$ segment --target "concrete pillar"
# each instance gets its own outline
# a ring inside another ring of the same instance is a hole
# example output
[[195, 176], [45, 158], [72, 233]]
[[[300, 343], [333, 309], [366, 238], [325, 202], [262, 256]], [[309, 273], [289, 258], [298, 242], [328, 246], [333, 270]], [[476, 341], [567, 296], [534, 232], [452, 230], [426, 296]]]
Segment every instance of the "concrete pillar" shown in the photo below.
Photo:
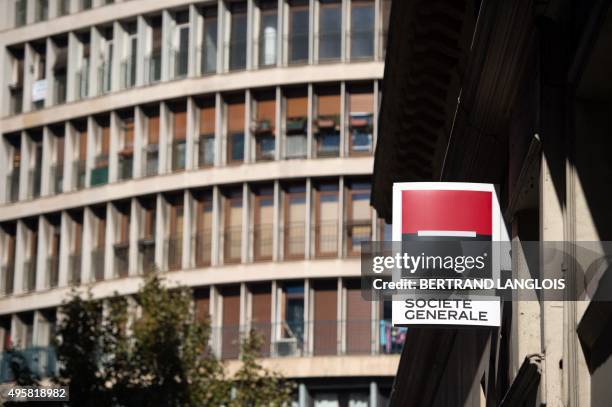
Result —
[[171, 55], [171, 50], [169, 46], [171, 43], [171, 39], [173, 23], [172, 18], [168, 10], [164, 10], [162, 13], [162, 47], [161, 58], [162, 56], [161, 65], [161, 81], [163, 82], [168, 81], [171, 77], [170, 69]]
[[318, 49], [316, 45], [315, 40], [318, 34], [318, 22], [315, 16], [318, 9], [318, 4], [317, 0], [309, 0], [309, 17], [310, 21], [309, 30], [309, 51], [308, 64], [315, 64], [319, 57], [315, 55]]
[[118, 275], [117, 271], [114, 266], [115, 266], [114, 245], [116, 237], [116, 233], [117, 213], [116, 209], [112, 203], [107, 203], [105, 208], [106, 218], [105, 226], [104, 267], [104, 280], [110, 280], [116, 278]]
[[191, 170], [197, 168], [197, 139], [197, 132], [196, 127], [197, 119], [196, 119], [198, 111], [197, 107], [193, 98], [189, 97], [187, 100], [187, 123], [186, 146], [186, 157], [185, 170]]
[[221, 200], [222, 198], [220, 192], [219, 187], [215, 185], [212, 190], [212, 220], [211, 243], [212, 254], [211, 257], [211, 265], [214, 266], [221, 264], [221, 245], [220, 236], [222, 231], [221, 228], [221, 218], [222, 214], [221, 207]]
[[241, 246], [241, 255], [242, 263], [246, 263], [251, 261], [250, 238], [250, 200], [250, 191], [249, 187], [247, 183], [242, 183], [242, 223]]
[[164, 252], [165, 244], [164, 240], [165, 234], [165, 221], [164, 223], [165, 215], [165, 204], [163, 196], [160, 194], [156, 194], [156, 216], [155, 223], [156, 221], [155, 246], [155, 263], [157, 267], [161, 270], [165, 270]]
[[111, 67], [111, 87], [110, 85], [111, 92], [115, 92], [121, 89], [121, 61], [124, 54], [125, 42], [125, 31], [119, 22], [115, 21], [113, 24], [113, 51]]
[[92, 237], [93, 231], [93, 214], [90, 208], [86, 207], [83, 213], [83, 236], [81, 255], [81, 283], [86, 284], [93, 280], [93, 276], [91, 272], [91, 266], [92, 262], [91, 255], [91, 251], [93, 247]]
[[36, 265], [35, 288], [36, 291], [41, 291], [47, 287], [46, 282], [46, 276], [49, 271], [47, 268], [47, 261], [49, 234], [49, 225], [44, 216], [38, 216], [37, 222], [38, 234], [37, 251], [35, 255], [37, 264]]
[[188, 57], [188, 69], [187, 76], [189, 77], [198, 76], [198, 68], [197, 64], [198, 50], [197, 43], [198, 45], [198, 18], [199, 14], [195, 5], [192, 3], [189, 7], [189, 34]]
[[313, 158], [314, 154], [314, 149], [315, 145], [313, 131], [313, 121], [315, 116], [314, 89], [312, 83], [308, 83], [308, 90], [307, 125], [307, 158], [309, 159]]
[[171, 141], [170, 134], [171, 136], [170, 127], [170, 110], [166, 102], [161, 102], [159, 110], [160, 120], [159, 148], [158, 152], [159, 156], [159, 163], [158, 172], [160, 175], [170, 172], [169, 148], [169, 144]]
[[193, 200], [189, 190], [185, 190], [183, 200], [184, 198], [183, 211], [183, 225], [182, 248], [182, 269], [189, 269], [192, 267], [191, 256], [192, 249], [191, 240], [191, 227], [194, 222], [192, 221], [193, 217]]
[[254, 31], [255, 23], [255, 16], [256, 12], [255, 7], [253, 0], [247, 0], [247, 32], [246, 38], [247, 42], [246, 47], [246, 70], [255, 69], [256, 67], [256, 58], [254, 54], [254, 41], [256, 37]]
[[370, 389], [369, 393], [370, 397], [369, 405], [372, 407], [378, 407], [379, 405], [379, 397], [378, 386], [377, 382], [371, 380], [370, 385]]
[[101, 94], [102, 92], [98, 78], [98, 71], [102, 62], [100, 55], [103, 39], [101, 34], [98, 28], [92, 26], [90, 33], [90, 54], [89, 69], [88, 96], [97, 95]]
[[347, 113], [346, 109], [347, 105], [347, 101], [346, 82], [342, 81], [340, 87], [340, 130], [339, 153], [339, 157], [344, 157], [348, 156], [348, 146], [349, 144], [347, 139], [348, 135], [347, 128]]
[[47, 89], [44, 102], [44, 106], [48, 107], [52, 106], [55, 102], [54, 97], [54, 83], [53, 66], [55, 62], [55, 58], [56, 54], [52, 38], [47, 38], [46, 40], [45, 53], [46, 51], [45, 62], [46, 60], [44, 78], [46, 79]]
[[24, 130], [21, 133], [21, 142], [20, 147], [21, 151], [21, 155], [19, 187], [19, 201], [28, 199], [29, 195], [29, 172], [31, 165], [30, 161], [31, 153], [31, 145], [28, 134]]
[[338, 257], [342, 258], [344, 254], [344, 221], [345, 213], [344, 209], [345, 193], [345, 180], [343, 176], [339, 177], [338, 202]]
[[273, 211], [273, 246], [272, 261], [278, 261], [281, 257], [281, 246], [282, 248], [281, 233], [280, 233], [283, 223], [281, 217], [281, 207], [282, 203], [281, 198], [281, 190], [280, 183], [278, 180], [274, 180], [273, 203], [274, 206]]
[[52, 162], [52, 155], [54, 148], [54, 137], [49, 129], [46, 125], [43, 129], [43, 133], [42, 144], [43, 148], [42, 152], [41, 171], [41, 196], [51, 195], [54, 191], [51, 190], [52, 181], [50, 177]]
[[136, 59], [136, 69], [135, 86], [139, 87], [145, 84], [145, 53], [147, 48], [145, 46], [146, 42], [147, 30], [147, 26], [145, 18], [142, 15], [137, 17], [137, 29], [138, 43]]
[[244, 99], [245, 108], [244, 137], [244, 163], [254, 162], [254, 150], [252, 153], [253, 148], [254, 138], [251, 131], [251, 124], [253, 97], [250, 89], [246, 89]]
[[225, 43], [226, 35], [225, 37], [226, 27], [226, 18], [225, 11], [226, 9], [224, 0], [217, 0], [217, 25], [218, 23], [217, 32], [217, 73], [225, 72], [225, 61], [227, 60], [225, 56]]
[[116, 111], [110, 112], [110, 119], [109, 162], [108, 179], [108, 183], [112, 183], [117, 182], [118, 178], [118, 165], [119, 167], [118, 157], [120, 141], [120, 119]]
[[76, 73], [80, 66], [80, 58], [79, 53], [80, 45], [75, 33], [71, 31], [68, 35], [68, 50], [67, 73], [67, 90], [66, 101], [69, 102], [76, 100], [77, 89], [79, 85], [76, 80]]
[[96, 148], [98, 140], [98, 127], [93, 117], [89, 116], [87, 119], [87, 141], [86, 164], [85, 188], [89, 188], [91, 185], [91, 172], [94, 167]]
[[275, 121], [274, 125], [275, 131], [275, 161], [281, 160], [283, 156], [284, 146], [284, 141], [282, 125], [283, 111], [282, 112], [283, 100], [281, 86], [277, 86], [275, 90]]
[[65, 287], [68, 283], [69, 259], [71, 238], [70, 227], [71, 221], [67, 211], [62, 211], [60, 225], [61, 231], [61, 235], [59, 253], [58, 287]]
[[306, 181], [305, 192], [306, 196], [305, 231], [305, 259], [309, 259], [312, 258], [314, 249], [313, 241], [314, 237], [312, 233], [313, 217], [314, 213], [313, 204], [313, 187], [311, 178], [307, 178]]
[[64, 175], [62, 189], [65, 192], [72, 191], [75, 187], [73, 180], [75, 178], [75, 174], [73, 174], [73, 162], [75, 158], [76, 154], [75, 141], [75, 136], [70, 122], [66, 122], [64, 126], [64, 140], [65, 144], [64, 163]]
[[215, 141], [214, 146], [215, 150], [214, 159], [214, 167], [222, 166], [224, 162], [224, 139], [225, 141], [223, 120], [224, 114], [224, 103], [222, 97], [220, 93], [215, 93]]
[[139, 213], [139, 208], [137, 198], [132, 198], [130, 201], [130, 211], [129, 234], [129, 246], [128, 275], [132, 276], [138, 274], [138, 259], [139, 255], [138, 248], [139, 232], [140, 220], [138, 215]]
[[134, 138], [133, 143], [134, 153], [133, 177], [134, 179], [141, 178], [144, 173], [146, 164], [143, 150], [146, 144], [145, 137], [146, 139], [146, 118], [141, 108], [136, 106], [134, 110]]

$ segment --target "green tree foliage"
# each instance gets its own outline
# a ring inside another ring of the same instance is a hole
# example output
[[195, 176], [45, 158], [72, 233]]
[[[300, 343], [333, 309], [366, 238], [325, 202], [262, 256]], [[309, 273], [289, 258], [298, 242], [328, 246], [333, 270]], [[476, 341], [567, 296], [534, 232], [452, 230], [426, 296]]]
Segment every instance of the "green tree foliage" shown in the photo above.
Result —
[[115, 297], [102, 303], [73, 293], [70, 299], [62, 308], [62, 317], [58, 324], [57, 352], [61, 368], [57, 382], [70, 387], [70, 404], [77, 406], [236, 406], [283, 405], [289, 403], [294, 386], [277, 373], [264, 368], [257, 362], [262, 339], [253, 332], [242, 341], [241, 365], [234, 377], [228, 377], [224, 366], [213, 354], [209, 346], [210, 328], [208, 321], [195, 320], [192, 308], [192, 291], [185, 287], [167, 288], [157, 273], [152, 273], [135, 297], [135, 307], [124, 297]]

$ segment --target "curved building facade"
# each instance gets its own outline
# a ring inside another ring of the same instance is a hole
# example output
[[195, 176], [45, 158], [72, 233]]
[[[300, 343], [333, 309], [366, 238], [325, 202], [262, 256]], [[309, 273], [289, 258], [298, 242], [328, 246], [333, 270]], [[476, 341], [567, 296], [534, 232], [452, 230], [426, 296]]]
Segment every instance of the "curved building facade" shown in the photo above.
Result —
[[[27, 350], [33, 367], [45, 376], [54, 373], [54, 354], [50, 345], [59, 306], [73, 286], [91, 289], [95, 298], [136, 293], [144, 275], [156, 268], [169, 280], [193, 287], [196, 318], [210, 317], [213, 333], [212, 348], [231, 370], [237, 365], [239, 337], [252, 328], [265, 336], [264, 363], [299, 383], [294, 402], [299, 406], [383, 405], [388, 397], [405, 332], [390, 328], [390, 309], [361, 299], [359, 280], [359, 242], [382, 239], [389, 230], [370, 207], [370, 186], [389, 7], [389, 0], [223, 1], [166, 0], [11, 0], [0, 23], [1, 79], [0, 204], [0, 329], [4, 347], [13, 346]], [[1, 380], [11, 380], [4, 367]]]

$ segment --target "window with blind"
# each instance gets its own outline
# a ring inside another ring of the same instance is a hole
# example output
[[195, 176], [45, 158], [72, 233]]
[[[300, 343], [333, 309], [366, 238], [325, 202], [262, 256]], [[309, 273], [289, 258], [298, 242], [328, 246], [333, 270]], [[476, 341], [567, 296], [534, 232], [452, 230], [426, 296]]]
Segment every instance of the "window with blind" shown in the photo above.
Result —
[[52, 164], [50, 169], [51, 173], [51, 186], [52, 192], [57, 194], [63, 192], [64, 155], [65, 157], [65, 139], [63, 129], [64, 128], [55, 128], [53, 131], [53, 142], [54, 156], [52, 159]]
[[196, 266], [201, 267], [209, 266], [211, 263], [212, 237], [213, 215], [212, 194], [209, 192], [198, 196], [196, 196], [196, 208], [195, 245], [195, 256]]
[[340, 137], [340, 110], [341, 106], [340, 91], [338, 88], [323, 88], [318, 91], [316, 96], [317, 112], [314, 125], [314, 131], [316, 138], [316, 153], [317, 157], [335, 157], [339, 156]]
[[341, 1], [333, 0], [320, 0], [319, 11], [319, 30], [318, 41], [319, 51], [319, 59], [323, 61], [339, 59], [341, 55], [342, 21]]
[[134, 128], [134, 120], [132, 115], [124, 115], [120, 120], [119, 146], [118, 159], [119, 172], [118, 176], [119, 180], [126, 180], [132, 178], [133, 166]]
[[369, 182], [353, 182], [349, 184], [347, 196], [347, 219], [345, 240], [346, 242], [348, 255], [359, 255], [361, 248], [361, 243], [370, 241], [372, 237], [372, 214], [370, 204], [370, 194], [371, 186]]
[[272, 66], [276, 65], [277, 50], [278, 16], [278, 2], [275, 0], [270, 1], [262, 1], [260, 4], [259, 41], [258, 40], [259, 54], [259, 66], [262, 67]]
[[372, 352], [372, 317], [371, 302], [367, 301], [362, 298], [360, 280], [356, 279], [352, 279], [345, 282], [346, 294], [346, 352], [349, 354], [368, 354]]
[[113, 246], [114, 256], [114, 271], [115, 276], [123, 277], [127, 277], [129, 273], [129, 252], [130, 208], [130, 202], [124, 202], [116, 206], [116, 220], [115, 241]]
[[318, 257], [335, 257], [338, 253], [338, 232], [339, 206], [339, 192], [337, 183], [328, 183], [319, 185], [316, 190], [315, 217], [315, 252]]
[[237, 102], [233, 101], [227, 103], [227, 163], [230, 164], [244, 163], [244, 151], [245, 135], [244, 131], [245, 111], [244, 101]]
[[253, 241], [254, 257], [256, 261], [271, 260], [273, 255], [273, 223], [274, 209], [273, 186], [267, 187], [260, 187], [255, 190], [254, 205], [254, 218]]
[[314, 324], [313, 328], [314, 340], [314, 355], [332, 355], [337, 354], [338, 350], [337, 336], [338, 330], [337, 311], [338, 289], [336, 280], [325, 280], [321, 281], [313, 281], [314, 297]]
[[304, 348], [304, 283], [300, 281], [298, 282], [289, 282], [282, 284], [280, 298], [277, 300], [281, 318], [280, 322], [279, 337], [275, 338], [275, 343], [273, 349], [276, 356], [299, 356]]
[[374, 1], [370, 0], [355, 0], [351, 2], [351, 12], [350, 51], [351, 59], [371, 59], [374, 55], [374, 22], [375, 16], [374, 5]]
[[262, 342], [259, 350], [262, 357], [266, 357], [270, 355], [271, 334], [271, 324], [272, 302], [271, 284], [267, 283], [260, 284], [255, 284], [250, 286], [249, 289], [251, 296], [251, 329], [255, 331], [261, 336]]
[[97, 122], [97, 133], [95, 149], [94, 166], [91, 172], [90, 186], [93, 186], [106, 184], [108, 181], [109, 159], [110, 133], [110, 118], [105, 117], [99, 119]]
[[145, 163], [145, 172], [146, 176], [153, 176], [158, 174], [159, 160], [159, 145], [160, 123], [159, 110], [156, 108], [147, 113], [146, 126], [146, 144], [144, 148], [143, 156]]
[[308, 96], [307, 89], [303, 88], [299, 89], [292, 89], [287, 91], [285, 97], [286, 106], [285, 117], [285, 130], [286, 134], [285, 143], [285, 158], [291, 159], [296, 158], [305, 158], [307, 155], [307, 131], [308, 109]]
[[73, 178], [74, 176], [73, 184], [77, 189], [81, 189], [85, 187], [86, 167], [88, 143], [87, 122], [82, 122], [80, 123], [75, 123], [74, 127], [75, 131], [76, 158], [73, 164]]
[[229, 69], [234, 70], [245, 69], [246, 65], [246, 54], [247, 32], [247, 16], [246, 3], [232, 3], [230, 9], [231, 17], [230, 22], [229, 55]]
[[284, 194], [284, 223], [283, 227], [284, 245], [284, 257], [287, 259], [303, 259], [305, 252], [305, 238], [306, 216], [306, 190], [304, 185], [293, 185], [286, 188]]
[[218, 46], [217, 42], [218, 34], [218, 25], [217, 10], [214, 8], [208, 8], [203, 11], [203, 29], [202, 33], [203, 37], [202, 39], [200, 60], [201, 66], [201, 74], [211, 74], [216, 72], [217, 68], [217, 50]]
[[139, 266], [141, 271], [145, 274], [147, 274], [153, 270], [155, 263], [155, 247], [156, 225], [156, 202], [154, 197], [151, 198], [139, 200], [140, 208], [138, 252], [139, 252]]
[[171, 165], [173, 171], [180, 171], [185, 169], [186, 163], [186, 145], [187, 123], [187, 118], [186, 105], [184, 102], [173, 107], [171, 115], [172, 117], [172, 141], [170, 146], [171, 156]]
[[67, 95], [67, 66], [68, 54], [67, 37], [61, 37], [54, 40], [55, 46], [55, 61], [52, 68], [53, 78], [54, 76], [53, 103], [58, 104], [65, 103]]
[[93, 215], [93, 228], [91, 260], [92, 268], [92, 277], [94, 281], [100, 281], [104, 280], [105, 256], [106, 226], [106, 208], [104, 206], [92, 209]]
[[210, 289], [207, 287], [195, 289], [193, 293], [194, 301], [194, 309], [195, 317], [196, 321], [204, 323], [208, 323], [210, 320]]
[[224, 263], [239, 263], [241, 259], [242, 229], [242, 220], [243, 202], [242, 191], [238, 189], [229, 192], [224, 196], [224, 224], [223, 233]]
[[145, 58], [145, 83], [155, 83], [161, 79], [161, 66], [162, 34], [162, 20], [161, 16], [156, 16], [150, 19], [151, 35], [150, 39], [151, 43], [150, 53]]
[[172, 41], [173, 48], [170, 51], [170, 56], [172, 64], [174, 68], [173, 77], [177, 78], [186, 76], [188, 72], [189, 37], [189, 32], [190, 28], [189, 23], [189, 10], [185, 10], [175, 13], [175, 23]]
[[202, 103], [199, 112], [199, 127], [198, 150], [198, 162], [200, 168], [209, 167], [213, 166], [215, 162], [215, 128], [216, 120], [214, 99]]
[[68, 282], [71, 284], [80, 284], [81, 280], [81, 259], [83, 235], [83, 211], [76, 211], [74, 212], [70, 212], [70, 249], [68, 265]]
[[167, 246], [167, 257], [168, 269], [172, 271], [181, 269], [182, 263], [182, 254], [183, 232], [183, 220], [184, 214], [183, 197], [181, 194], [176, 196], [171, 196], [167, 198], [168, 204], [168, 221]]
[[255, 103], [255, 114], [253, 130], [255, 136], [256, 146], [256, 161], [274, 160], [275, 156], [275, 142], [276, 104], [275, 95], [273, 91], [266, 94], [260, 95], [260, 98], [256, 98]]
[[8, 224], [4, 224], [1, 229], [4, 235], [4, 247], [1, 248], [3, 256], [0, 261], [0, 265], [2, 266], [0, 276], [0, 295], [5, 295], [12, 294], [14, 283], [15, 264], [16, 246], [16, 223], [12, 223]]
[[309, 58], [309, 34], [310, 30], [309, 21], [309, 10], [308, 1], [300, 0], [291, 0], [289, 7], [289, 42], [288, 46], [289, 62], [290, 64], [307, 63]]
[[221, 359], [238, 359], [240, 348], [240, 286], [231, 286], [229, 287], [221, 287], [219, 291], [222, 301], [222, 310], [221, 354]]
[[349, 109], [349, 122], [348, 126], [349, 132], [349, 153], [351, 156], [362, 155], [367, 155], [372, 153], [373, 128], [373, 113], [374, 105], [373, 88], [371, 84], [366, 85], [356, 85], [349, 88], [349, 95], [348, 99]]

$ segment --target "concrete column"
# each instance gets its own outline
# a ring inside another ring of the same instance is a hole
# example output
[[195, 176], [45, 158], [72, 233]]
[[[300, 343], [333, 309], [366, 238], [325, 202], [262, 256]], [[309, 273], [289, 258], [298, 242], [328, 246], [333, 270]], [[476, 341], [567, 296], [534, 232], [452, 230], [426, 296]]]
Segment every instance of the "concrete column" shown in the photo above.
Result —
[[304, 352], [309, 356], [313, 356], [314, 346], [314, 332], [312, 318], [314, 314], [314, 289], [312, 286], [310, 279], [304, 279], [304, 310], [305, 332], [306, 343], [304, 347]]
[[196, 124], [197, 120], [196, 119], [198, 111], [197, 107], [193, 98], [189, 97], [187, 100], [187, 123], [186, 146], [186, 170], [191, 170], [197, 168], [197, 162], [196, 158], [197, 152], [197, 144], [196, 140], [197, 136]]
[[313, 126], [313, 122], [315, 113], [314, 88], [311, 82], [308, 85], [308, 89], [307, 126], [307, 158], [309, 159], [313, 158], [314, 154], [314, 150], [315, 142], [314, 144]]
[[164, 10], [162, 13], [162, 46], [161, 75], [161, 81], [163, 82], [168, 81], [171, 77], [170, 70], [171, 52], [170, 48], [173, 22], [172, 23], [172, 18], [168, 10]]
[[342, 0], [341, 9], [341, 61], [344, 62], [350, 60], [350, 39], [349, 35], [350, 29], [350, 0]]
[[250, 194], [249, 187], [247, 183], [242, 183], [242, 223], [241, 246], [241, 258], [242, 263], [246, 263], [251, 261], [250, 238]]
[[374, 53], [373, 55], [375, 60], [379, 60], [383, 59], [382, 50], [382, 32], [383, 28], [382, 19], [382, 4], [381, 0], [374, 0], [374, 8], [375, 12], [374, 19]]
[[90, 36], [90, 54], [89, 71], [88, 96], [97, 95], [103, 93], [99, 86], [98, 75], [98, 70], [102, 61], [100, 59], [100, 54], [102, 43], [102, 36], [98, 28], [92, 26]]
[[244, 140], [244, 163], [254, 162], [254, 154], [252, 154], [252, 145], [254, 142], [254, 138], [251, 131], [251, 115], [253, 99], [251, 91], [246, 88], [245, 93], [244, 101], [245, 105]]
[[74, 139], [73, 129], [70, 122], [66, 122], [64, 126], [64, 140], [65, 144], [64, 163], [64, 175], [62, 189], [65, 192], [71, 191], [74, 187], [73, 182], [74, 175], [73, 174], [73, 161], [76, 154], [75, 144]]
[[124, 40], [125, 36], [125, 31], [119, 22], [115, 21], [113, 24], [113, 51], [111, 67], [111, 84], [110, 88], [112, 93], [120, 90], [121, 84], [121, 61], [124, 54], [125, 42]]
[[139, 229], [140, 224], [139, 219], [139, 208], [137, 198], [132, 198], [130, 201], [130, 211], [129, 236], [128, 275], [132, 276], [134, 275], [138, 275], [138, 259], [139, 255], [138, 251]]
[[212, 220], [211, 243], [212, 254], [211, 257], [211, 265], [214, 266], [221, 264], [221, 244], [220, 240], [221, 228], [221, 195], [218, 186], [214, 185], [212, 191]]
[[143, 149], [146, 143], [145, 141], [146, 133], [145, 135], [146, 127], [146, 118], [141, 108], [136, 106], [134, 110], [134, 152], [133, 179], [141, 178], [143, 176], [145, 164], [145, 159], [143, 153]]
[[298, 403], [299, 407], [309, 407], [311, 404], [311, 399], [308, 392], [306, 385], [303, 383], [299, 383], [298, 386]]
[[85, 188], [89, 188], [91, 185], [91, 172], [94, 167], [94, 165], [98, 134], [98, 128], [93, 117], [89, 116], [87, 119], [87, 142], [86, 163]]
[[345, 247], [344, 249], [344, 233], [345, 213], [344, 209], [345, 195], [345, 180], [343, 176], [339, 177], [339, 184], [338, 207], [338, 257], [341, 258], [344, 256]]
[[[5, 137], [0, 137], [0, 180], [6, 184], [3, 185], [6, 185], [10, 160], [11, 156], [10, 152], [11, 148], [8, 142]], [[7, 187], [3, 188], [0, 188], [0, 202], [6, 203], [8, 199], [7, 192], [8, 194]]]
[[51, 182], [50, 175], [52, 163], [52, 154], [54, 146], [53, 140], [53, 136], [51, 132], [46, 125], [43, 129], [43, 137], [42, 142], [43, 148], [42, 152], [41, 173], [41, 196], [46, 196], [51, 194]]
[[37, 291], [41, 291], [46, 288], [46, 275], [48, 271], [46, 266], [47, 248], [48, 250], [47, 241], [48, 243], [49, 226], [44, 216], [38, 216], [37, 223], [38, 232], [37, 241], [36, 261], [35, 290]]
[[31, 151], [31, 147], [29, 137], [25, 131], [21, 131], [21, 142], [20, 146], [21, 152], [20, 175], [19, 184], [19, 200], [25, 200], [29, 198], [29, 172], [31, 165], [30, 161]]
[[306, 196], [305, 231], [305, 259], [310, 259], [313, 255], [313, 238], [312, 229], [313, 221], [312, 221], [314, 212], [313, 203], [313, 187], [311, 178], [307, 178], [306, 181], [305, 192]]
[[31, 24], [35, 22], [35, 0], [26, 0], [26, 25]]
[[142, 15], [137, 17], [137, 29], [138, 43], [136, 59], [136, 69], [135, 86], [138, 87], [143, 86], [145, 82], [145, 58], [146, 46], [145, 48], [147, 33], [147, 26], [145, 18]]
[[119, 164], [118, 160], [118, 156], [120, 140], [120, 119], [116, 111], [112, 111], [110, 114], [110, 127], [109, 160], [109, 169], [108, 182], [111, 183], [117, 182], [118, 178], [118, 168]]
[[280, 230], [283, 224], [281, 217], [281, 191], [280, 182], [277, 180], [274, 181], [273, 202], [274, 207], [273, 212], [273, 248], [272, 261], [278, 261], [281, 257], [281, 246], [282, 248], [281, 235]]
[[283, 157], [284, 143], [284, 138], [283, 136], [284, 132], [282, 128], [282, 123], [283, 111], [282, 107], [283, 103], [282, 91], [280, 86], [277, 86], [275, 90], [275, 121], [274, 125], [275, 131], [275, 160], [279, 160]]
[[223, 121], [224, 103], [220, 93], [215, 93], [215, 141], [214, 146], [215, 150], [214, 159], [214, 166], [217, 167], [222, 166], [224, 162], [224, 139], [225, 141]]
[[347, 123], [347, 101], [346, 82], [342, 81], [340, 88], [340, 130], [339, 153], [339, 157], [344, 157], [348, 156], [348, 146], [349, 144], [346, 139], [348, 136], [348, 132], [346, 131]]
[[192, 267], [191, 256], [192, 249], [191, 240], [191, 226], [194, 222], [192, 221], [193, 217], [193, 200], [188, 189], [184, 191], [183, 222], [182, 251], [182, 269], [189, 269]]
[[34, 51], [31, 45], [27, 43], [24, 48], [24, 73], [23, 96], [23, 112], [28, 112], [33, 110], [32, 101], [32, 86], [34, 82], [34, 79], [32, 71], [35, 61], [34, 55]]
[[337, 345], [338, 354], [342, 355], [346, 353], [346, 325], [344, 321], [346, 321], [346, 290], [343, 285], [343, 280], [341, 276], [337, 280], [337, 294], [338, 298], [337, 305], [337, 329], [338, 347]]
[[225, 56], [225, 41], [226, 37], [225, 34], [226, 20], [225, 9], [226, 11], [224, 0], [217, 0], [217, 25], [218, 23], [217, 32], [217, 73], [225, 72], [225, 61], [227, 60]]
[[168, 173], [170, 170], [170, 165], [168, 155], [168, 147], [170, 140], [170, 112], [167, 103], [161, 101], [159, 110], [160, 118], [159, 151], [158, 150], [159, 158], [159, 164], [158, 171], [159, 175]]
[[378, 124], [379, 112], [380, 100], [381, 94], [380, 96], [379, 81], [374, 79], [373, 86], [373, 104], [374, 102], [373, 111], [373, 117], [372, 140], [372, 152], [374, 152], [377, 144], [378, 134]]
[[370, 400], [369, 405], [373, 407], [378, 407], [379, 405], [379, 395], [378, 386], [377, 382], [371, 380], [370, 385], [370, 392], [369, 390]]
[[115, 269], [114, 246], [116, 235], [117, 212], [112, 203], [107, 203], [106, 206], [105, 239], [104, 269], [104, 280], [110, 280], [115, 278], [119, 275]]
[[16, 227], [16, 237], [15, 260], [15, 264], [13, 286], [13, 294], [19, 294], [23, 292], [23, 279], [24, 273], [23, 264], [25, 260], [25, 254], [27, 249], [26, 244], [28, 230], [22, 220], [18, 220]]
[[59, 253], [58, 287], [65, 287], [68, 283], [68, 271], [69, 266], [68, 261], [70, 253], [70, 222], [71, 224], [70, 218], [67, 212], [62, 211], [60, 225], [61, 235]]
[[157, 267], [161, 270], [165, 270], [164, 252], [165, 244], [164, 240], [165, 234], [165, 221], [164, 223], [165, 215], [165, 204], [164, 199], [161, 194], [156, 194], [156, 216], [155, 223], [156, 221], [155, 246], [155, 263]]
[[81, 255], [81, 284], [87, 284], [93, 280], [93, 276], [91, 272], [91, 268], [92, 261], [91, 256], [91, 252], [93, 245], [92, 239], [93, 229], [93, 214], [90, 208], [86, 207], [83, 213], [83, 236]]
[[197, 61], [198, 52], [197, 54], [198, 34], [198, 16], [199, 14], [195, 5], [191, 4], [189, 7], [189, 26], [188, 65], [188, 71], [187, 76], [189, 77], [198, 76]]
[[47, 37], [46, 41], [45, 52], [46, 52], [45, 61], [46, 61], [44, 78], [46, 79], [47, 87], [47, 91], [45, 96], [44, 105], [46, 107], [50, 107], [55, 103], [54, 96], [54, 77], [52, 68], [55, 62], [55, 55], [56, 55], [52, 39]]
[[316, 51], [317, 53], [318, 48], [315, 41], [318, 34], [318, 22], [316, 16], [318, 9], [318, 4], [317, 0], [309, 0], [309, 17], [310, 21], [309, 38], [309, 53], [308, 64], [314, 64], [318, 60], [318, 56], [315, 56]]
[[255, 23], [254, 25], [256, 12], [255, 7], [253, 0], [247, 0], [247, 33], [246, 38], [247, 42], [246, 47], [246, 70], [255, 69], [256, 67], [256, 59], [254, 55], [254, 40], [256, 36], [254, 32]]
[[80, 65], [79, 61], [80, 57], [78, 53], [80, 47], [79, 42], [74, 32], [70, 32], [68, 35], [68, 50], [67, 73], [67, 90], [66, 101], [69, 102], [76, 100], [77, 89], [79, 85], [77, 84], [76, 79], [76, 72]]

